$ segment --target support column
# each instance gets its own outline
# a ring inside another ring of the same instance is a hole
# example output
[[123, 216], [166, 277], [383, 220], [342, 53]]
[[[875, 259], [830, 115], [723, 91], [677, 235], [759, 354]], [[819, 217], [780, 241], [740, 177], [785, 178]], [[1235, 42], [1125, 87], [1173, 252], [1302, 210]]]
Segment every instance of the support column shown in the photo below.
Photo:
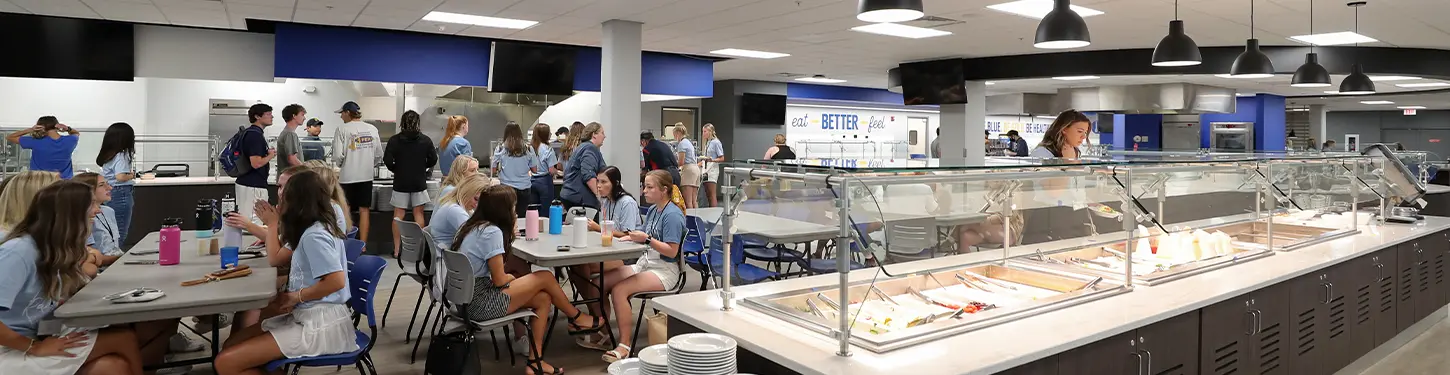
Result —
[[[617, 166], [626, 181], [638, 181], [632, 176], [639, 176], [641, 152], [637, 142], [637, 137], [641, 130], [641, 95], [642, 23], [620, 20], [610, 20], [603, 23], [601, 78], [601, 118], [607, 138], [602, 150], [607, 165]], [[636, 196], [640, 195], [640, 186], [635, 183], [624, 183], [625, 189]]]
[[1308, 117], [1310, 137], [1317, 143], [1311, 146], [1317, 150], [1324, 145], [1322, 144], [1329, 139], [1327, 128], [1327, 111], [1325, 105], [1309, 105]]
[[401, 126], [401, 116], [408, 110], [406, 107], [407, 96], [406, 85], [408, 84], [402, 83], [396, 83], [395, 86], [395, 112], [397, 115], [396, 120], [398, 125]]
[[965, 85], [967, 96], [967, 103], [963, 104], [940, 105], [940, 130], [941, 165], [945, 166], [984, 165], [986, 148], [985, 141], [986, 102], [985, 89], [985, 82], [977, 81], [966, 81]]

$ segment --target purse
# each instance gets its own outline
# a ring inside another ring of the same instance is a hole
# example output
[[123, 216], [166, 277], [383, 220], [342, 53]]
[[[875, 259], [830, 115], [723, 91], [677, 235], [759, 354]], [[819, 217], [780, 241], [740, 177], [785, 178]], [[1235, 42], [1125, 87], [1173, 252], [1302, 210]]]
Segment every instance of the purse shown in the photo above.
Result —
[[480, 370], [479, 359], [476, 352], [472, 346], [473, 336], [466, 332], [455, 332], [446, 334], [432, 336], [426, 359], [425, 374], [436, 375], [479, 374]]

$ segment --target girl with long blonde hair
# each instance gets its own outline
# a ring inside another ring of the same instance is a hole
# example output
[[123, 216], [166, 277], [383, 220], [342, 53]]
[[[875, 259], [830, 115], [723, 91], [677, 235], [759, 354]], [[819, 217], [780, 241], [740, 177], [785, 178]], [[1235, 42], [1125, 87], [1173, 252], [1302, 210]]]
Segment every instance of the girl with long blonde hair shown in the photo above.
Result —
[[[347, 200], [339, 182], [339, 174], [338, 170], [326, 162], [321, 160], [312, 160], [304, 163], [308, 168], [307, 170], [317, 173], [323, 180], [325, 185], [329, 186], [327, 190], [335, 212], [340, 212], [343, 219], [339, 222], [346, 225], [343, 228], [344, 233], [352, 228], [353, 224], [351, 217], [346, 213], [350, 212], [350, 206]], [[279, 195], [282, 193], [279, 189]]]
[[684, 201], [686, 209], [693, 208], [697, 205], [698, 190], [701, 183], [701, 169], [699, 165], [698, 154], [695, 144], [688, 138], [689, 132], [688, 127], [682, 123], [676, 123], [673, 128], [674, 136], [677, 141], [676, 150], [681, 179], [679, 183], [684, 196], [691, 198]]
[[441, 197], [438, 202], [438, 206], [434, 211], [428, 230], [439, 248], [446, 249], [452, 248], [453, 241], [459, 229], [479, 204], [478, 197], [485, 189], [491, 186], [482, 176], [473, 176], [464, 179], [457, 187]]
[[489, 177], [478, 174], [479, 162], [471, 156], [463, 155], [455, 159], [452, 164], [451, 168], [460, 172], [446, 175], [441, 183], [440, 198], [446, 195], [458, 187], [463, 181], [476, 176], [483, 178], [487, 181]]
[[448, 118], [447, 123], [443, 137], [439, 144], [439, 165], [441, 173], [445, 176], [449, 175], [451, 171], [451, 167], [457, 157], [465, 155], [472, 156], [473, 152], [470, 142], [464, 138], [469, 133], [469, 121], [465, 116], [455, 115]]
[[9, 177], [4, 184], [4, 189], [0, 191], [0, 235], [3, 235], [23, 220], [38, 191], [60, 180], [57, 172], [30, 170]]
[[718, 200], [717, 196], [720, 168], [718, 164], [726, 161], [722, 142], [717, 136], [714, 125], [710, 123], [707, 123], [701, 127], [702, 136], [707, 143], [704, 150], [704, 157], [701, 162], [704, 176], [703, 185], [709, 203], [709, 207], [714, 207], [718, 206]]
[[567, 135], [559, 152], [560, 156], [562, 162], [567, 162], [572, 156], [574, 149], [582, 142], [581, 135], [586, 124], [577, 121], [569, 126]]

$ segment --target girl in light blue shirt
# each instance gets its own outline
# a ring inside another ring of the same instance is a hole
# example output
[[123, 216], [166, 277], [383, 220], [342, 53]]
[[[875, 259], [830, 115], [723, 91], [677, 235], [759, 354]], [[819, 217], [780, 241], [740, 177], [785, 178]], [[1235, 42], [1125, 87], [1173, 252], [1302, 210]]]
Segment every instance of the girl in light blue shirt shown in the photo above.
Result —
[[134, 180], [136, 173], [133, 166], [135, 150], [135, 137], [133, 128], [127, 123], [119, 122], [111, 125], [105, 132], [96, 161], [102, 168], [101, 174], [112, 188], [110, 201], [104, 203], [115, 212], [115, 219], [119, 233], [116, 239], [118, 243], [125, 243], [129, 229], [134, 200]]
[[471, 144], [465, 137], [469, 131], [469, 126], [467, 118], [463, 116], [455, 115], [449, 116], [444, 136], [440, 142], [439, 147], [440, 156], [439, 159], [439, 169], [443, 176], [449, 176], [455, 158], [459, 156], [472, 156], [472, 152]]
[[435, 209], [428, 227], [429, 233], [433, 238], [438, 249], [451, 249], [459, 229], [479, 204], [478, 197], [489, 185], [484, 178], [475, 176], [464, 180], [458, 187], [441, 197]]
[[674, 181], [680, 187], [684, 200], [685, 209], [694, 208], [698, 205], [698, 190], [702, 180], [702, 173], [701, 168], [698, 164], [698, 155], [694, 144], [688, 138], [688, 130], [685, 124], [677, 123], [674, 127], [674, 137], [679, 140], [675, 150], [678, 155], [678, 163], [680, 167], [680, 181]]
[[530, 143], [540, 160], [540, 166], [534, 174], [531, 181], [531, 190], [534, 197], [533, 201], [537, 203], [540, 216], [547, 217], [550, 204], [555, 200], [554, 179], [558, 174], [560, 161], [549, 141], [550, 125], [539, 123], [534, 126]]
[[492, 162], [492, 171], [502, 184], [514, 188], [517, 198], [515, 214], [522, 217], [528, 206], [534, 203], [531, 178], [540, 168], [538, 156], [529, 148], [523, 137], [522, 129], [517, 123], [509, 122], [504, 129], [503, 144], [495, 151]]

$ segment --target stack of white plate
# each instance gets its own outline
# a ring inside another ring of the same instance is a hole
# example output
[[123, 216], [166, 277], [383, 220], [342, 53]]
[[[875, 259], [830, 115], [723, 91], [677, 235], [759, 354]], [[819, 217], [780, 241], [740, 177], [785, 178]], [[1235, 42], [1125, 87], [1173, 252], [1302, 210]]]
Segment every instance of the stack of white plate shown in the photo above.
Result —
[[737, 342], [733, 339], [722, 335], [703, 333], [694, 333], [675, 336], [668, 341], [669, 357], [668, 365], [669, 373], [676, 375], [727, 375], [736, 373], [737, 368], [736, 357]]
[[640, 375], [670, 375], [670, 354], [667, 345], [662, 344], [648, 347], [642, 350], [637, 354], [640, 361]]
[[637, 358], [628, 358], [613, 363], [608, 366], [608, 375], [641, 375], [642, 372], [640, 360]]

